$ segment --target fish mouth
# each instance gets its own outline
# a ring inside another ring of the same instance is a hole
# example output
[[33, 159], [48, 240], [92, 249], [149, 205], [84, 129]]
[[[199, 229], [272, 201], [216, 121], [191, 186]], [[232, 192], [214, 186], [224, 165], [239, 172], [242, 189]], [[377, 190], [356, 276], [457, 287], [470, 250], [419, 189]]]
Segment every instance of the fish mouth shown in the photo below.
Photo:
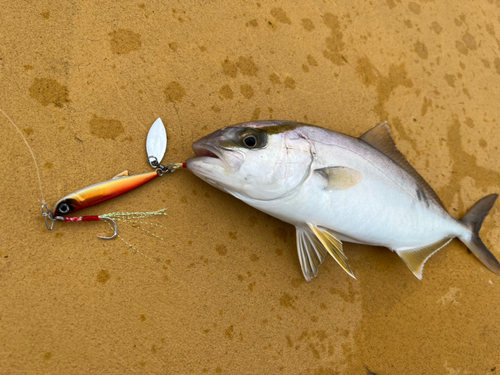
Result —
[[192, 147], [196, 157], [188, 159], [186, 162], [189, 169], [193, 170], [193, 168], [200, 169], [199, 174], [205, 174], [202, 170], [206, 169], [202, 166], [209, 166], [219, 167], [226, 171], [230, 169], [230, 165], [223, 155], [223, 152], [216, 147], [210, 144], [203, 142], [195, 142]]
[[217, 150], [213, 147], [206, 145], [193, 144], [193, 150], [197, 158], [206, 157], [213, 158], [222, 159], [220, 155], [218, 155], [218, 150]]
[[[225, 147], [217, 146], [210, 142], [198, 141], [192, 145], [196, 157], [189, 159], [186, 161], [188, 168], [192, 170], [192, 171], [197, 170], [195, 174], [204, 175], [211, 170], [215, 169], [225, 173], [235, 173], [241, 166], [245, 159], [245, 155], [237, 150], [231, 149]], [[207, 166], [209, 169], [205, 170]]]
[[224, 169], [228, 169], [229, 165], [223, 156], [221, 151], [215, 147], [211, 145], [203, 144], [199, 144], [195, 143], [193, 146], [193, 150], [197, 158], [195, 158], [198, 162], [202, 162], [208, 164], [217, 165], [223, 167]]

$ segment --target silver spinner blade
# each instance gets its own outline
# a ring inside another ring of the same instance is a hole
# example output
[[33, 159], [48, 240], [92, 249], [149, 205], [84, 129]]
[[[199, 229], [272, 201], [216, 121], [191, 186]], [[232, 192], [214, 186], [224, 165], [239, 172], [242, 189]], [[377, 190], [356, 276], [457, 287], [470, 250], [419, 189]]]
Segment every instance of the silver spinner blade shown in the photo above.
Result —
[[154, 168], [158, 167], [162, 160], [165, 154], [167, 146], [167, 135], [166, 130], [162, 121], [159, 117], [152, 125], [149, 131], [146, 142], [146, 149], [150, 165]]

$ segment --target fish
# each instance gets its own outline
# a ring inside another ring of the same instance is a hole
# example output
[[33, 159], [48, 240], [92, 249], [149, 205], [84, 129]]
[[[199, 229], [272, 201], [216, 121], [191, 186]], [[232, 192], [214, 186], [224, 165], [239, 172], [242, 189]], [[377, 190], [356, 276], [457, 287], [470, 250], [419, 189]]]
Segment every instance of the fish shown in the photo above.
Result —
[[268, 120], [243, 123], [223, 128], [194, 142], [192, 147], [196, 156], [186, 161], [187, 168], [204, 181], [261, 211], [295, 226], [298, 256], [303, 275], [308, 282], [318, 275], [319, 266], [329, 254], [350, 276], [355, 277], [343, 249], [343, 242], [385, 247], [397, 253], [415, 276], [421, 280], [424, 265], [431, 256], [457, 237], [491, 271], [500, 275], [500, 263], [479, 238], [479, 231], [484, 220], [497, 199], [497, 193], [480, 199], [460, 221], [451, 216], [434, 190], [410, 164], [396, 146], [387, 122], [382, 122], [358, 138], [316, 126], [297, 122]]

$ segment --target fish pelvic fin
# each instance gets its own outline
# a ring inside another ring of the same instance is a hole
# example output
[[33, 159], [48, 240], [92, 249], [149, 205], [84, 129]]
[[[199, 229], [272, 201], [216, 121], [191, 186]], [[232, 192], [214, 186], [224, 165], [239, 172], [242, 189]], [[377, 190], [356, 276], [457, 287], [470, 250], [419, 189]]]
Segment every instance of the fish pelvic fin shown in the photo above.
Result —
[[388, 125], [387, 124], [387, 120], [379, 124], [362, 135], [362, 136], [358, 138], [368, 144], [391, 159], [413, 177], [420, 187], [419, 191], [417, 193], [420, 200], [420, 196], [425, 201], [429, 199], [444, 208], [444, 205], [438, 196], [432, 188], [407, 160], [403, 154], [398, 150]]
[[324, 246], [322, 244], [308, 227], [296, 227], [296, 235], [298, 255], [303, 274], [307, 282], [309, 282], [318, 275], [319, 267], [328, 253]]
[[471, 232], [470, 236], [461, 236], [460, 239], [468, 248], [486, 267], [496, 274], [500, 275], [500, 263], [496, 258], [487, 248], [479, 237], [479, 232], [485, 218], [488, 214], [498, 197], [498, 194], [493, 194], [485, 197], [478, 201], [460, 221], [467, 227], [469, 228]]
[[351, 269], [347, 258], [343, 251], [342, 242], [333, 234], [329, 231], [312, 224], [308, 224], [309, 228], [314, 234], [317, 240], [322, 244], [324, 248], [347, 273], [352, 277], [356, 279]]
[[414, 275], [420, 280], [422, 279], [422, 274], [425, 262], [434, 254], [449, 243], [451, 240], [451, 238], [445, 238], [435, 243], [428, 245], [412, 249], [404, 250], [396, 250], [396, 252], [405, 263]]

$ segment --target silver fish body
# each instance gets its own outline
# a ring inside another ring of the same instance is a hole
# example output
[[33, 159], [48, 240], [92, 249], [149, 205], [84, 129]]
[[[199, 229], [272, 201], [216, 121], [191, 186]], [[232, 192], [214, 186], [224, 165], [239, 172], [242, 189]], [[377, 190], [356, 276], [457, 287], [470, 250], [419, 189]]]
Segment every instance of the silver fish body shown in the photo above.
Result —
[[285, 121], [260, 121], [240, 124], [220, 130], [194, 143], [193, 148], [198, 157], [187, 160], [188, 168], [204, 180], [258, 209], [295, 226], [297, 230], [297, 245], [299, 258], [305, 278], [309, 281], [317, 275], [319, 266], [327, 254], [332, 255], [345, 271], [354, 277], [342, 247], [342, 241], [386, 247], [398, 253], [415, 275], [421, 279], [424, 262], [453, 238], [459, 237], [492, 272], [500, 274], [500, 264], [479, 239], [479, 227], [498, 196], [492, 195], [484, 198], [460, 221], [450, 216], [433, 190], [411, 166], [397, 149], [385, 122], [380, 124], [359, 138], [355, 138], [315, 126]]

